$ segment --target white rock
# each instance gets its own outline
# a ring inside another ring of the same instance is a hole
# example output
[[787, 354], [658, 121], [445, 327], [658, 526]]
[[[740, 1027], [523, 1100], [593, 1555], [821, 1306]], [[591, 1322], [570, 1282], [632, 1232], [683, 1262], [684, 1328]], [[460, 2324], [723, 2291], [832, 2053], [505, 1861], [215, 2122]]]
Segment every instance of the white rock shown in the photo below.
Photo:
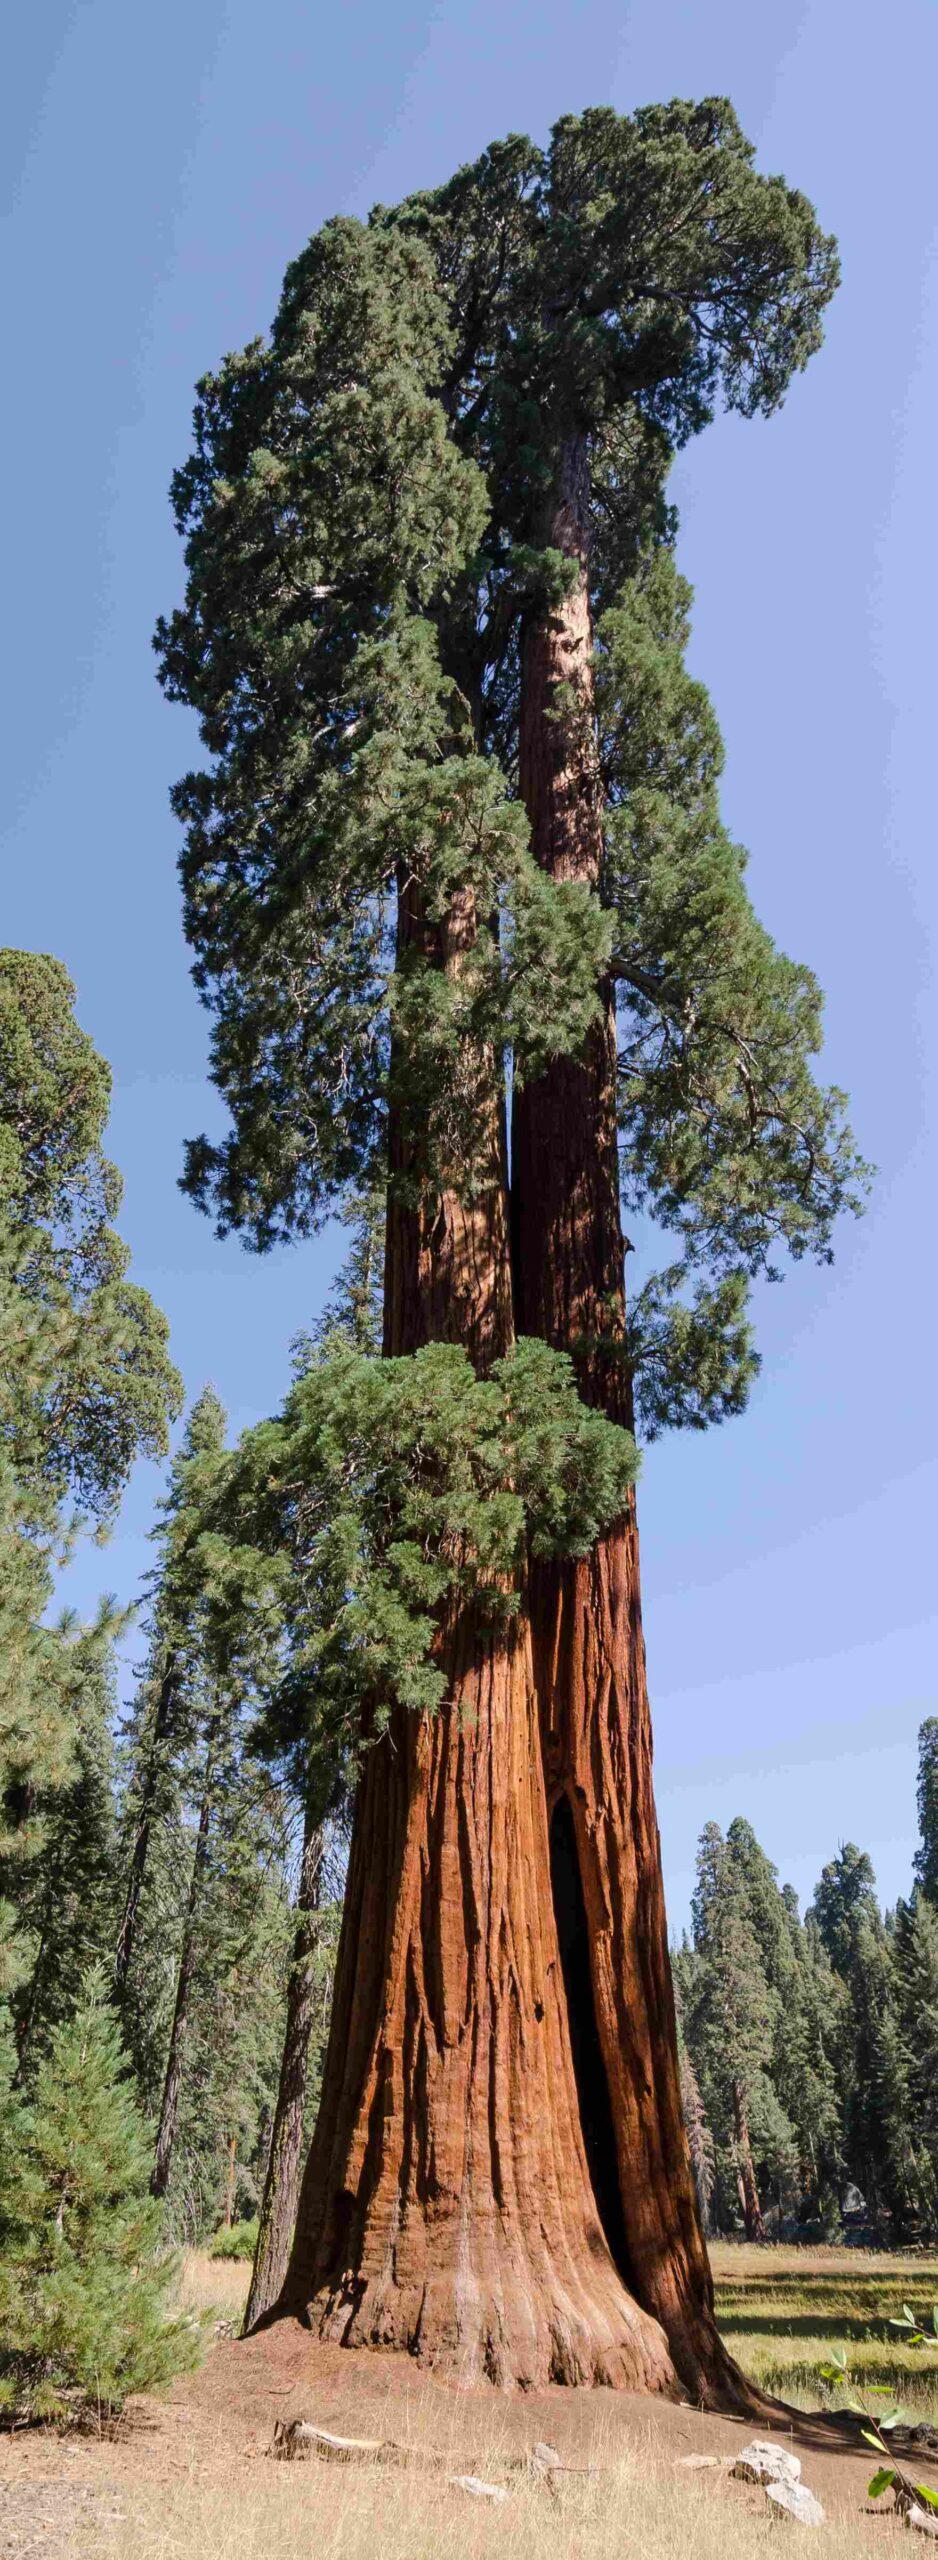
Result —
[[782, 2480], [768, 2486], [766, 2494], [775, 2514], [781, 2513], [804, 2525], [819, 2526], [826, 2521], [824, 2509], [808, 2487], [801, 2481], [790, 2482]]
[[797, 2484], [802, 2476], [799, 2458], [783, 2447], [769, 2441], [753, 2440], [733, 2462], [731, 2476], [765, 2486], [775, 2483]]
[[488, 2483], [472, 2475], [449, 2475], [448, 2485], [456, 2486], [473, 2496], [501, 2503], [508, 2499], [508, 2491], [504, 2486]]
[[534, 2464], [541, 2469], [545, 2470], [561, 2468], [561, 2457], [555, 2448], [543, 2441], [539, 2441], [533, 2446], [531, 2459]]
[[913, 2504], [906, 2512], [905, 2520], [906, 2526], [938, 2539], [938, 2514], [933, 2514]]

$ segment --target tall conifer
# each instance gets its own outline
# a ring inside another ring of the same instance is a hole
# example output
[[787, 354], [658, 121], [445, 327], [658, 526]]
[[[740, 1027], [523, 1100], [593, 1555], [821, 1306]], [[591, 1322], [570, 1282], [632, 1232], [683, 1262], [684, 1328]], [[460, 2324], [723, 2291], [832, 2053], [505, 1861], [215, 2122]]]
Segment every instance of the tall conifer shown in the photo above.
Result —
[[[513, 137], [434, 194], [324, 229], [289, 270], [273, 332], [200, 386], [193, 457], [174, 485], [189, 574], [186, 602], [158, 634], [167, 691], [197, 708], [210, 764], [179, 785], [186, 919], [232, 1131], [189, 1149], [192, 1194], [259, 1245], [310, 1229], [352, 1185], [387, 1184], [383, 1351], [394, 1361], [437, 1341], [462, 1346], [484, 1379], [522, 1332], [575, 1359], [581, 1394], [619, 1426], [632, 1420], [618, 1190], [618, 1102], [630, 1192], [679, 1237], [680, 1256], [643, 1310], [646, 1415], [698, 1422], [739, 1408], [752, 1367], [744, 1285], [778, 1245], [828, 1254], [832, 1218], [860, 1180], [839, 1101], [812, 1082], [818, 993], [759, 933], [712, 796], [718, 755], [704, 706], [685, 772], [680, 761], [682, 594], [653, 561], [670, 531], [661, 493], [671, 451], [724, 403], [768, 413], [816, 346], [837, 260], [802, 196], [753, 172], [751, 151], [725, 101], [563, 119], [546, 151]], [[423, 1722], [394, 1700], [384, 1740], [362, 1758], [324, 2091], [283, 2302], [347, 2341], [382, 2341], [506, 2381], [563, 2376], [741, 2391], [719, 2344], [684, 2135], [651, 1778], [634, 1518], [627, 1501], [608, 1537], [578, 1563], [536, 1552], [513, 1567], [517, 1607], [499, 1628], [474, 1598], [439, 1610], [436, 1656], [446, 1709]], [[647, 773], [629, 762], [644, 671], [658, 650], [664, 752]], [[551, 1899], [550, 1817], [563, 1944], [574, 1954], [590, 2033], [572, 2049]], [[511, 1051], [514, 1118], [509, 1202], [504, 1057]], [[620, 1076], [614, 1013], [619, 988], [625, 1038]]]
[[166, 1320], [128, 1274], [129, 1252], [114, 1229], [122, 1181], [101, 1147], [110, 1101], [110, 1072], [74, 1017], [74, 989], [61, 963], [46, 955], [0, 950], [0, 1993], [22, 1982], [32, 1960], [17, 1926], [20, 1903], [35, 1905], [34, 1878], [27, 1873], [59, 1789], [81, 1781], [82, 1754], [92, 1749], [80, 1712], [82, 1696], [89, 1710], [95, 1638], [47, 1621], [56, 1573], [78, 1528], [108, 1524], [137, 1454], [162, 1455], [181, 1386], [168, 1357]]
[[0, 2407], [22, 2418], [67, 2417], [88, 2409], [99, 2418], [121, 2407], [129, 2393], [158, 2387], [195, 2360], [196, 2339], [191, 2323], [169, 2316], [167, 2297], [175, 2269], [163, 2243], [161, 2216], [147, 2194], [148, 2141], [128, 2081], [115, 2018], [107, 2005], [105, 1968], [87, 1975], [75, 2012], [56, 2029], [29, 2107], [0, 2111]]
[[925, 1720], [919, 1730], [919, 1756], [917, 1798], [920, 1842], [915, 1861], [915, 1875], [919, 1887], [934, 1907], [938, 1909], [938, 1718], [932, 1717]]

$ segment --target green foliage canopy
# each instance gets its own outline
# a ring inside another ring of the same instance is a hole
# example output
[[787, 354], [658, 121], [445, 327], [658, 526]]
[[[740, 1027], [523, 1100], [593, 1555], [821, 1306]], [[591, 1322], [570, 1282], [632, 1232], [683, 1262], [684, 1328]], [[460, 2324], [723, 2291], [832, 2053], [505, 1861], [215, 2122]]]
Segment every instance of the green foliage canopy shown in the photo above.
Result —
[[924, 1720], [919, 1732], [919, 1758], [917, 1792], [920, 1844], [916, 1854], [915, 1869], [916, 1880], [922, 1893], [933, 1906], [938, 1910], [938, 1718], [930, 1717]]
[[632, 1436], [581, 1404], [571, 1361], [537, 1341], [523, 1341], [481, 1381], [460, 1346], [432, 1342], [410, 1358], [375, 1360], [336, 1335], [300, 1373], [280, 1417], [245, 1435], [234, 1458], [208, 1535], [246, 1552], [250, 1540], [271, 1558], [271, 1585], [283, 1608], [284, 1650], [280, 1678], [267, 1693], [266, 1728], [272, 1747], [310, 1749], [311, 1736], [331, 1759], [356, 1745], [366, 1705], [371, 1731], [380, 1730], [394, 1701], [420, 1712], [432, 1712], [446, 1697], [446, 1676], [437, 1657], [439, 1631], [448, 1614], [469, 1603], [503, 1616], [516, 1608], [523, 1554], [585, 1553], [606, 1523], [622, 1511], [637, 1464]]
[[[836, 1094], [819, 1091], [809, 1065], [820, 1039], [820, 992], [759, 927], [715, 799], [722, 752], [710, 705], [683, 668], [689, 598], [668, 557], [674, 527], [661, 496], [671, 452], [725, 404], [747, 415], [772, 412], [817, 345], [838, 262], [803, 195], [754, 171], [752, 150], [725, 100], [562, 118], [545, 151], [514, 135], [434, 192], [324, 227], [288, 271], [274, 329], [199, 385], [193, 455], [173, 482], [188, 571], [186, 603], [156, 633], [165, 689], [197, 709], [210, 762], [178, 785], [187, 925], [199, 987], [214, 1016], [212, 1071], [233, 1115], [229, 1138], [190, 1146], [185, 1182], [201, 1204], [260, 1247], [309, 1228], [381, 1165], [387, 1110], [396, 1105], [423, 1139], [410, 1181], [473, 1183], [476, 1135], [508, 1048], [516, 1077], [581, 1044], [610, 965], [620, 991], [625, 1200], [680, 1236], [681, 1260], [654, 1274], [633, 1313], [631, 1340], [643, 1428], [705, 1423], [741, 1409], [755, 1366], [744, 1284], [783, 1250], [827, 1256], [837, 1210], [858, 1203], [863, 1179]], [[591, 494], [590, 581], [598, 625], [599, 771], [608, 817], [601, 897], [536, 871], [517, 794], [521, 642], [526, 618], [562, 593], [574, 571], [550, 543], [558, 470], [571, 437], [585, 449]]]
[[179, 1406], [179, 1382], [168, 1356], [166, 1322], [146, 1293], [128, 1278], [128, 1251], [110, 1223], [120, 1204], [120, 1177], [101, 1149], [110, 1091], [109, 1071], [73, 1018], [74, 990], [61, 964], [45, 955], [0, 951], [0, 1890], [10, 1890], [11, 1873], [42, 1840], [40, 1804], [72, 1772], [76, 1699], [88, 1654], [74, 1652], [75, 1630], [43, 1624], [55, 1572], [78, 1519], [103, 1525], [112, 1514], [135, 1456], [165, 1451], [168, 1418]]

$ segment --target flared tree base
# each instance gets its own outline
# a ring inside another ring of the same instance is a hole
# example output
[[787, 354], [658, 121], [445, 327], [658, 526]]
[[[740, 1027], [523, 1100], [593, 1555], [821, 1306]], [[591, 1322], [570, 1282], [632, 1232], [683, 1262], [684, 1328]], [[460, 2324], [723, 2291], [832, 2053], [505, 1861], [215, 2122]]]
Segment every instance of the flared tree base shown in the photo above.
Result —
[[301, 2316], [315, 2336], [347, 2347], [396, 2350], [411, 2355], [423, 2367], [467, 2387], [487, 2381], [502, 2390], [534, 2390], [557, 2384], [683, 2396], [663, 2331], [629, 2297], [612, 2266], [597, 2227], [595, 2265], [557, 2271], [517, 2236], [481, 2229], [476, 2218], [471, 2233], [463, 2226], [444, 2232], [430, 2222], [389, 2233], [384, 2262], [368, 2275], [350, 2269], [302, 2305]]
[[333, 2342], [401, 2350], [459, 2380], [528, 2389], [558, 2380], [673, 2393], [680, 2387], [663, 2329], [636, 2303], [603, 2221], [587, 2159], [552, 1896], [546, 1800], [528, 1626], [521, 1615], [499, 1632], [466, 1614], [447, 1631], [454, 1703], [426, 1723], [403, 1714], [365, 1757], [358, 1794], [323, 2091], [280, 2308]]

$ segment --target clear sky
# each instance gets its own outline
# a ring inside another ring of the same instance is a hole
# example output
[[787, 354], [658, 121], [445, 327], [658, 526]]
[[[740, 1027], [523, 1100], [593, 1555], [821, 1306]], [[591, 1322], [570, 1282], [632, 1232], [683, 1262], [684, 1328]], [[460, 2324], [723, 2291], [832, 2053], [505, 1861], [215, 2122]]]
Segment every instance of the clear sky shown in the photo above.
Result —
[[[182, 583], [166, 485], [187, 449], [194, 378], [270, 323], [284, 266], [323, 219], [430, 184], [512, 128], [543, 138], [556, 115], [587, 105], [729, 93], [763, 167], [804, 188], [842, 242], [844, 278], [822, 350], [772, 422], [720, 421], [679, 463], [680, 564], [697, 589], [692, 663], [712, 691], [728, 747], [723, 810], [750, 855], [756, 906], [783, 946], [815, 967], [828, 993], [826, 1072], [851, 1090], [860, 1144], [880, 1167], [870, 1215], [844, 1229], [833, 1273], [803, 1266], [759, 1305], [764, 1367], [747, 1417], [701, 1439], [674, 1436], [648, 1454], [641, 1489], [646, 1624], [657, 1737], [658, 1791], [672, 1924], [685, 1921], [699, 1826], [743, 1812], [804, 1898], [841, 1839], [869, 1847], [886, 1898], [909, 1887], [917, 1724], [938, 1706], [935, 1654], [935, 1111], [934, 424], [938, 391], [934, 105], [938, 82], [938, 9], [923, 0], [591, 0], [354, 0], [328, 8], [303, 0], [48, 0], [11, 18], [0, 112], [4, 231], [3, 941], [57, 952], [78, 982], [80, 1019], [115, 1068], [110, 1146], [127, 1180], [122, 1221], [135, 1271], [167, 1311], [189, 1394], [211, 1376], [239, 1428], [273, 1408], [286, 1382], [288, 1340], [320, 1303], [337, 1254], [332, 1239], [258, 1260], [212, 1232], [176, 1189], [183, 1136], [219, 1122], [179, 921], [169, 783], [195, 754], [194, 723], [159, 696], [148, 635]], [[129, 1598], [144, 1567], [158, 1471], [140, 1467], [107, 1555], [86, 1549], [69, 1581], [83, 1607], [105, 1582]]]

